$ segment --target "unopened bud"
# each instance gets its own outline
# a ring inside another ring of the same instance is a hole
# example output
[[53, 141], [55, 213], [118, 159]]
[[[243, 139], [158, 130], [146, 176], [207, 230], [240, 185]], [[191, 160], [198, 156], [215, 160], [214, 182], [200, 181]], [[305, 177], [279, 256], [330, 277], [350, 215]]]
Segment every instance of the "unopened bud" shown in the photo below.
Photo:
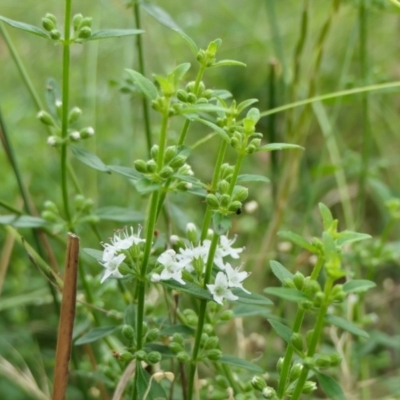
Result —
[[70, 110], [68, 118], [68, 122], [71, 124], [77, 121], [81, 115], [82, 114], [82, 110], [78, 107], [74, 107]]
[[146, 168], [148, 172], [153, 173], [157, 170], [157, 163], [153, 160], [148, 160], [146, 164]]
[[180, 351], [176, 356], [177, 360], [182, 363], [188, 362], [190, 359], [190, 355], [185, 351]]
[[170, 167], [169, 166], [165, 166], [161, 169], [160, 174], [160, 176], [164, 179], [168, 179], [170, 177], [174, 174], [174, 170]]
[[170, 166], [171, 167], [175, 169], [178, 168], [182, 167], [185, 163], [187, 159], [187, 157], [179, 155], [175, 157], [174, 157], [169, 164]]
[[59, 30], [58, 29], [54, 29], [50, 31], [50, 37], [54, 40], [59, 40], [61, 38], [61, 34]]
[[[222, 321], [228, 321], [234, 318], [234, 312], [231, 310], [226, 310], [222, 312], [219, 318]], [[210, 303], [213, 304], [217, 304], [215, 303]]]
[[42, 25], [46, 31], [51, 31], [55, 29], [56, 28], [56, 24], [50, 19], [45, 17], [43, 18], [42, 19]]
[[302, 336], [298, 333], [293, 333], [290, 340], [294, 348], [301, 352], [302, 350], [303, 352], [303, 340]]
[[336, 354], [332, 354], [329, 356], [330, 360], [330, 365], [334, 367], [334, 366], [338, 366], [341, 362], [342, 361], [342, 357], [339, 354], [335, 353]]
[[128, 362], [134, 359], [136, 357], [131, 353], [126, 351], [119, 354], [119, 359], [125, 362]]
[[50, 114], [43, 110], [38, 112], [37, 117], [43, 124], [50, 126], [55, 126], [55, 123], [53, 119]]
[[146, 339], [147, 342], [151, 342], [157, 340], [157, 339], [159, 336], [159, 329], [155, 328], [151, 329], [150, 329], [147, 334]]
[[217, 336], [212, 336], [208, 338], [204, 346], [205, 349], [208, 350], [214, 349], [218, 347], [219, 343], [219, 340]]
[[88, 27], [90, 28], [92, 24], [92, 18], [90, 17], [86, 17], [82, 19], [81, 24], [80, 26], [83, 27]]
[[242, 202], [248, 197], [248, 190], [246, 187], [240, 186], [236, 186], [233, 193], [233, 200], [239, 201]]
[[54, 136], [49, 136], [47, 139], [47, 144], [51, 145], [49, 146], [55, 147], [58, 143], [58, 137]]
[[303, 360], [303, 365], [309, 369], [311, 369], [315, 367], [315, 360], [311, 357], [305, 357]]
[[284, 362], [284, 358], [282, 357], [280, 357], [277, 362], [277, 363], [276, 367], [279, 374], [281, 373]]
[[144, 350], [140, 350], [136, 352], [135, 351], [134, 356], [135, 358], [140, 361], [144, 361], [145, 360], [147, 355], [145, 351]]
[[181, 344], [180, 344], [176, 342], [171, 342], [168, 346], [171, 351], [176, 354], [184, 350]]
[[94, 135], [95, 133], [93, 127], [88, 126], [90, 127], [82, 128], [84, 129], [80, 130], [80, 134], [82, 139], [86, 139]]
[[253, 378], [251, 380], [251, 384], [254, 389], [260, 391], [261, 391], [268, 386], [267, 385], [265, 381], [265, 379], [260, 376], [253, 376]]
[[181, 102], [186, 102], [187, 100], [187, 94], [185, 90], [183, 90], [181, 89], [177, 91], [177, 96], [178, 100], [183, 101]]
[[186, 229], [187, 237], [192, 244], [198, 243], [197, 242], [197, 231], [196, 226], [192, 223], [188, 223], [186, 227]]
[[216, 361], [220, 359], [222, 355], [222, 351], [218, 349], [210, 349], [212, 350], [208, 350], [206, 354], [208, 359], [213, 360], [211, 361]]
[[69, 134], [70, 139], [74, 141], [77, 141], [81, 139], [80, 133], [78, 131], [74, 131]]
[[221, 180], [218, 184], [218, 191], [222, 194], [224, 194], [228, 193], [228, 192], [230, 185], [226, 180]]
[[303, 387], [302, 393], [307, 394], [309, 394], [317, 389], [317, 386], [315, 382], [311, 381], [306, 381]]
[[208, 206], [212, 209], [218, 209], [220, 204], [218, 198], [213, 194], [208, 194], [206, 197], [206, 201]]
[[290, 375], [289, 378], [290, 382], [294, 382], [300, 376], [301, 372], [303, 369], [303, 365], [298, 363], [294, 364], [290, 371]]
[[81, 14], [75, 14], [73, 18], [73, 25], [74, 31], [78, 31], [81, 26], [81, 24], [83, 20], [83, 15]]
[[326, 355], [321, 355], [317, 357], [315, 361], [316, 366], [322, 368], [326, 368], [330, 367], [330, 365], [331, 361], [330, 356]]
[[148, 353], [146, 358], [146, 362], [150, 364], [154, 364], [159, 363], [162, 359], [162, 357], [160, 353], [156, 351], [151, 351], [153, 352]]
[[304, 280], [305, 278], [303, 274], [298, 271], [297, 271], [293, 277], [293, 281], [296, 288], [297, 289], [300, 291], [303, 289], [304, 284]]
[[177, 146], [169, 146], [171, 147], [167, 147], [167, 148], [165, 151], [164, 159], [165, 163], [167, 163], [173, 159], [177, 154], [178, 153], [178, 149]]
[[134, 162], [134, 166], [137, 171], [141, 173], [146, 173], [147, 171], [147, 165], [145, 161], [140, 159], [139, 159]]
[[220, 203], [221, 207], [225, 208], [229, 208], [228, 207], [231, 201], [231, 197], [227, 194], [224, 194], [220, 196]]
[[[228, 210], [231, 212], [236, 212], [238, 214], [242, 213], [241, 212], [242, 203], [239, 201], [234, 201], [230, 203]], [[238, 211], [239, 209], [239, 213]]]
[[265, 399], [274, 399], [276, 397], [276, 393], [274, 389], [271, 387], [267, 386], [262, 390], [262, 394]]
[[79, 29], [78, 37], [82, 39], [86, 39], [90, 37], [92, 33], [91, 28], [87, 26], [84, 26]]

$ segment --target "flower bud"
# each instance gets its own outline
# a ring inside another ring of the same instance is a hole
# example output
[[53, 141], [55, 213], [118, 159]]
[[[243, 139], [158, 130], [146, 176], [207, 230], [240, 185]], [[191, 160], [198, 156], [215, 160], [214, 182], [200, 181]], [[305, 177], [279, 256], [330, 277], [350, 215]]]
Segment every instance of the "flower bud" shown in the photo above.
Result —
[[208, 194], [206, 197], [206, 202], [208, 206], [212, 209], [218, 209], [220, 204], [218, 198], [213, 194]]
[[246, 149], [246, 153], [248, 154], [252, 154], [256, 151], [257, 147], [252, 144], [251, 144], [247, 146]]
[[186, 231], [187, 237], [192, 244], [198, 243], [197, 242], [197, 231], [196, 226], [192, 223], [188, 223], [186, 227]]
[[253, 376], [253, 378], [251, 380], [251, 384], [254, 389], [260, 391], [261, 391], [268, 386], [267, 385], [264, 378], [260, 376]]
[[330, 367], [331, 361], [330, 356], [326, 355], [319, 355], [321, 356], [317, 356], [315, 361], [315, 365], [320, 368], [326, 368]]
[[73, 25], [74, 31], [78, 31], [81, 26], [81, 24], [83, 20], [83, 15], [81, 14], [75, 14], [73, 18]]
[[303, 365], [299, 363], [295, 363], [297, 364], [294, 364], [290, 371], [289, 380], [290, 382], [294, 382], [299, 377], [301, 372], [303, 368]]
[[277, 372], [280, 374], [281, 373], [284, 362], [284, 358], [282, 357], [280, 357], [277, 362], [276, 369], [277, 367]]
[[222, 321], [229, 321], [233, 319], [234, 317], [234, 312], [231, 310], [224, 310], [220, 315], [219, 319]]
[[47, 139], [47, 144], [48, 144], [53, 147], [54, 147], [62, 143], [62, 139], [56, 136], [49, 136]]
[[205, 342], [208, 340], [209, 336], [208, 334], [203, 332], [201, 336], [200, 342], [202, 346], [203, 345], [204, 347]]
[[342, 358], [339, 354], [336, 353], [329, 355], [330, 359], [330, 366], [337, 366], [341, 364]]
[[197, 326], [198, 321], [198, 317], [195, 315], [191, 315], [189, 316], [188, 316], [186, 320], [188, 325], [191, 326]]
[[50, 13], [46, 13], [46, 14], [44, 18], [51, 20], [54, 24], [55, 25], [57, 25], [57, 19], [55, 15]]
[[155, 144], [156, 145], [153, 145], [150, 151], [151, 158], [154, 160], [157, 160], [158, 159], [159, 147], [159, 146]]
[[192, 104], [196, 103], [197, 97], [195, 94], [191, 93], [190, 92], [187, 96], [187, 102]]
[[311, 381], [306, 381], [303, 387], [302, 393], [307, 394], [309, 394], [317, 389], [317, 386], [315, 382]]
[[37, 117], [43, 124], [50, 126], [55, 126], [55, 123], [53, 119], [50, 114], [43, 110], [38, 112]]
[[153, 173], [157, 170], [157, 163], [153, 160], [148, 160], [146, 164], [146, 168], [148, 172]]
[[78, 36], [81, 39], [86, 39], [90, 37], [92, 33], [91, 28], [87, 26], [84, 26], [79, 29]]
[[303, 340], [302, 336], [298, 333], [293, 333], [290, 340], [294, 348], [301, 352], [303, 351]]
[[224, 194], [220, 196], [220, 203], [221, 207], [226, 208], [228, 207], [231, 201], [231, 197], [227, 194]]
[[43, 18], [42, 19], [42, 25], [45, 30], [50, 32], [51, 31], [55, 29], [56, 29], [56, 25], [52, 19], [45, 17]]
[[220, 359], [222, 355], [222, 351], [218, 349], [210, 349], [212, 350], [208, 350], [206, 354], [207, 358], [213, 361], [216, 361]]
[[84, 27], [89, 27], [89, 29], [92, 25], [92, 18], [90, 17], [86, 17], [82, 19], [80, 26], [81, 28]]
[[82, 114], [82, 110], [78, 107], [74, 107], [70, 110], [68, 118], [68, 122], [71, 124], [77, 121], [81, 115]]
[[180, 351], [176, 356], [177, 360], [182, 363], [188, 362], [190, 359], [190, 355], [185, 351]]
[[170, 146], [166, 148], [164, 156], [164, 161], [165, 163], [169, 163], [177, 154], [178, 153], [178, 149], [177, 146]]
[[295, 287], [293, 280], [294, 279], [288, 278], [284, 278], [283, 282], [281, 283], [283, 283], [283, 287], [288, 288], [294, 289]]
[[129, 362], [135, 358], [135, 356], [131, 353], [127, 351], [120, 353], [119, 358], [121, 360], [125, 362]]
[[84, 129], [80, 130], [80, 134], [82, 139], [86, 139], [94, 135], [95, 133], [93, 127], [88, 126], [90, 127], [82, 128]]
[[193, 92], [193, 91], [195, 87], [195, 81], [193, 81], [189, 82], [186, 86], [186, 88], [185, 88], [187, 92]]
[[134, 355], [136, 359], [140, 361], [144, 361], [146, 358], [147, 354], [144, 350], [140, 350], [136, 352], [135, 351]]
[[[118, 271], [123, 275], [127, 275], [131, 273], [132, 271], [130, 267], [128, 265], [124, 264], [120, 264], [118, 268]], [[100, 219], [96, 216], [94, 216], [98, 218], [96, 219]]]
[[303, 360], [303, 365], [309, 369], [311, 369], [315, 367], [315, 360], [311, 357], [305, 357]]
[[69, 134], [69, 138], [73, 141], [79, 141], [81, 138], [80, 133], [78, 131], [74, 131]]
[[236, 186], [233, 193], [233, 200], [243, 202], [248, 196], [248, 190], [246, 187], [240, 186]]
[[141, 173], [146, 173], [147, 171], [147, 165], [145, 161], [140, 159], [139, 159], [134, 162], [134, 166], [137, 171]]
[[276, 398], [276, 394], [275, 390], [271, 387], [267, 386], [262, 390], [262, 394], [264, 398], [268, 399], [272, 399]]
[[187, 102], [187, 92], [185, 90], [179, 89], [181, 90], [178, 90], [176, 95], [177, 95], [178, 100], [182, 101], [183, 102]]
[[152, 273], [150, 277], [150, 281], [153, 283], [157, 283], [161, 281], [161, 276], [157, 273]]
[[49, 222], [57, 222], [59, 219], [59, 215], [51, 211], [46, 210], [41, 213], [41, 217], [45, 220]]
[[151, 351], [153, 352], [148, 353], [146, 358], [146, 362], [150, 364], [154, 364], [159, 363], [162, 359], [162, 357], [160, 353], [156, 351]]
[[201, 63], [206, 60], [206, 55], [204, 50], [200, 49], [197, 54], [196, 57], [197, 61], [200, 63]]
[[230, 187], [229, 183], [225, 180], [221, 180], [218, 184], [218, 190], [221, 194], [225, 194], [228, 193], [229, 187]]
[[305, 278], [303, 274], [298, 271], [297, 271], [293, 277], [293, 282], [297, 290], [298, 289], [300, 292], [303, 288], [304, 284], [304, 280]]
[[184, 350], [181, 344], [180, 344], [176, 342], [171, 342], [168, 346], [171, 351], [176, 354]]
[[170, 167], [168, 166], [164, 166], [161, 170], [159, 175], [164, 179], [168, 179], [170, 177], [174, 174], [174, 170]]
[[306, 333], [306, 342], [308, 347], [310, 347], [310, 346], [314, 332], [314, 330], [311, 330]]
[[230, 145], [234, 148], [237, 149], [239, 145], [239, 141], [236, 137], [232, 137], [230, 141]]
[[320, 307], [323, 302], [325, 298], [325, 296], [324, 292], [320, 291], [314, 295], [314, 299], [313, 303], [314, 307]]
[[208, 339], [205, 343], [204, 347], [206, 350], [210, 350], [218, 347], [219, 343], [219, 340], [217, 336], [212, 336], [208, 338]]
[[50, 37], [54, 40], [59, 40], [61, 38], [61, 34], [59, 30], [58, 29], [54, 29], [50, 31]]
[[229, 386], [229, 381], [225, 377], [221, 375], [217, 375], [215, 378], [215, 383], [216, 381], [217, 385], [225, 389], [227, 389]]
[[44, 204], [44, 208], [49, 211], [51, 211], [57, 214], [59, 213], [59, 211], [57, 207], [54, 202], [47, 200]]
[[184, 346], [184, 339], [182, 335], [178, 333], [174, 333], [172, 339], [172, 341], [177, 343], [181, 345], [182, 346]]
[[307, 311], [311, 310], [313, 307], [313, 303], [309, 300], [303, 300], [305, 301], [301, 301], [299, 305], [301, 310]]
[[240, 201], [235, 201], [231, 202], [228, 209], [230, 212], [234, 212], [238, 214], [242, 213], [241, 212], [242, 204]]
[[175, 169], [182, 167], [185, 163], [187, 159], [187, 157], [179, 155], [175, 157], [174, 157], [169, 164], [170, 166], [171, 167]]
[[158, 339], [159, 335], [159, 329], [155, 328], [148, 330], [148, 332], [146, 338], [146, 342], [152, 342]]

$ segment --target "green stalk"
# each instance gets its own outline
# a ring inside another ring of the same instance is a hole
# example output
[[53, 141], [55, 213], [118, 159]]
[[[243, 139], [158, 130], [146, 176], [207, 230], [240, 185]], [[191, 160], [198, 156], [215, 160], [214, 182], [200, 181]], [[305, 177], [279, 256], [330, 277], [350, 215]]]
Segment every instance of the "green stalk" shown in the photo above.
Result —
[[[294, 350], [293, 345], [289, 344], [286, 350], [283, 363], [278, 385], [277, 394], [278, 398], [282, 399], [285, 393], [287, 382], [290, 372]], [[293, 327], [293, 333], [299, 333], [300, 331], [305, 314], [305, 311], [301, 309], [298, 309]], [[317, 262], [310, 277], [311, 280], [316, 280], [318, 277], [322, 268], [324, 261], [323, 257], [319, 257]]]
[[[197, 358], [199, 353], [200, 347], [201, 337], [203, 332], [203, 328], [205, 321], [207, 304], [207, 300], [201, 300], [200, 305], [198, 316], [198, 322], [197, 326], [194, 346], [193, 348], [191, 362], [188, 380], [188, 399], [191, 400], [193, 396], [194, 384], [195, 375], [197, 367]], [[207, 290], [207, 285], [210, 279], [213, 265], [214, 258], [218, 244], [219, 240], [219, 236], [215, 233], [214, 234], [211, 243], [206, 265], [206, 269], [204, 277], [203, 288]]]
[[[149, 155], [152, 145], [152, 138], [150, 121], [149, 110], [149, 105], [146, 96], [142, 96], [142, 102], [144, 122], [146, 140], [148, 152]], [[143, 48], [142, 35], [136, 35], [136, 44], [138, 57], [139, 67], [139, 71], [144, 77], [145, 75], [144, 53]], [[141, 29], [141, 18], [139, 1], [133, 0], [133, 7], [135, 23], [135, 29]]]
[[[307, 353], [307, 357], [313, 357], [315, 353], [318, 343], [320, 339], [325, 322], [325, 317], [330, 304], [329, 303], [329, 295], [332, 289], [334, 280], [329, 276], [326, 282], [324, 291], [325, 295], [325, 299], [319, 310], [313, 333]], [[309, 370], [305, 365], [299, 377], [293, 393], [291, 399], [292, 400], [297, 400], [300, 398], [305, 382], [306, 382]]]
[[[65, 0], [64, 33], [63, 48], [62, 95], [62, 122], [61, 135], [64, 140], [67, 140], [68, 132], [69, 97], [70, 58], [70, 36], [71, 14], [71, 6], [72, 0]], [[62, 195], [65, 215], [69, 228], [72, 228], [71, 223], [72, 223], [69, 205], [67, 174], [67, 145], [64, 141], [61, 146], [61, 179]]]

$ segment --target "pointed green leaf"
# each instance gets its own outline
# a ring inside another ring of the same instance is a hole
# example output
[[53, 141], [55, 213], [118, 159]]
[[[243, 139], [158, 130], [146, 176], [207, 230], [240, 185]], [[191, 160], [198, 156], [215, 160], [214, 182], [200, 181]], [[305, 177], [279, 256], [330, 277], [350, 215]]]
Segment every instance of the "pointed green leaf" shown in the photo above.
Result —
[[17, 21], [1, 16], [0, 17], [0, 21], [2, 21], [13, 27], [27, 32], [41, 37], [46, 39], [50, 39], [50, 37], [46, 32], [41, 29], [37, 27], [23, 22]]
[[238, 183], [241, 182], [261, 182], [268, 183], [271, 181], [266, 177], [261, 175], [249, 174], [238, 175], [237, 181]]
[[264, 296], [261, 295], [256, 293], [248, 293], [244, 291], [239, 288], [234, 288], [231, 292], [239, 298], [236, 301], [243, 304], [260, 305], [268, 306], [273, 305], [272, 301]]
[[217, 125], [207, 120], [200, 118], [193, 118], [193, 120], [200, 122], [208, 126], [209, 127], [220, 136], [227, 142], [231, 141], [230, 140], [229, 135], [225, 132], [226, 131]]
[[75, 343], [75, 345], [80, 345], [93, 342], [109, 335], [115, 331], [120, 327], [118, 326], [104, 326], [102, 327], [98, 327], [93, 329], [84, 335], [79, 338]]
[[320, 212], [323, 222], [324, 229], [327, 230], [330, 228], [334, 221], [332, 214], [328, 207], [322, 203], [319, 203], [319, 208]]
[[346, 397], [342, 389], [338, 383], [332, 378], [326, 375], [316, 371], [314, 371], [321, 387], [329, 399], [334, 400], [346, 400]]
[[222, 60], [212, 65], [212, 67], [233, 66], [235, 66], [246, 67], [248, 66], [244, 63], [234, 60]]
[[175, 324], [177, 325], [172, 325], [164, 328], [160, 330], [160, 336], [171, 336], [175, 333], [179, 333], [183, 336], [188, 337], [193, 336], [195, 332], [194, 328], [181, 324]]
[[173, 30], [177, 31], [181, 31], [181, 28], [179, 26], [167, 12], [162, 8], [157, 5], [150, 3], [146, 1], [147, 2], [141, 2], [141, 6], [146, 12], [160, 23], [165, 26]]
[[290, 231], [281, 231], [277, 233], [279, 237], [286, 239], [299, 246], [313, 253], [317, 253], [318, 249], [311, 244], [305, 239], [301, 236], [297, 234]]
[[174, 31], [180, 35], [185, 41], [187, 45], [188, 45], [194, 56], [197, 56], [197, 54], [199, 50], [197, 45], [196, 44], [186, 33], [179, 29], [174, 29]]
[[39, 217], [34, 217], [27, 215], [21, 215], [21, 216], [10, 214], [12, 215], [4, 215], [0, 216], [0, 225], [9, 225], [13, 226], [17, 228], [36, 228], [45, 226], [49, 222]]
[[78, 39], [75, 41], [83, 42], [112, 38], [122, 37], [126, 36], [130, 36], [144, 33], [144, 31], [139, 29], [103, 29], [105, 30], [100, 30], [93, 33], [90, 37], [83, 39]]
[[136, 380], [135, 380], [137, 392], [138, 399], [155, 400], [166, 400], [167, 396], [163, 388], [155, 379], [151, 379], [151, 377], [147, 371], [142, 367], [139, 362], [136, 367]]
[[264, 293], [270, 294], [288, 301], [298, 302], [300, 301], [307, 300], [307, 296], [298, 290], [296, 289], [287, 288], [279, 287], [272, 287], [264, 289]]
[[299, 149], [304, 150], [304, 148], [298, 145], [293, 144], [279, 143], [272, 143], [259, 147], [260, 148], [256, 149], [256, 152], [266, 152], [278, 150], [291, 149]]
[[72, 153], [79, 161], [92, 168], [98, 170], [102, 172], [111, 173], [110, 169], [108, 168], [98, 156], [88, 151], [78, 147], [74, 146], [70, 146]]
[[142, 178], [134, 182], [135, 187], [138, 192], [143, 195], [146, 194], [150, 193], [159, 189], [161, 184], [155, 183], [146, 178]]
[[368, 339], [369, 337], [368, 333], [361, 329], [357, 326], [351, 322], [345, 319], [338, 316], [331, 315], [327, 315], [325, 319], [327, 322], [353, 334], [353, 335], [362, 337]]
[[242, 102], [237, 106], [237, 110], [239, 114], [246, 108], [259, 101], [258, 99], [249, 99]]
[[341, 232], [340, 232], [338, 237], [336, 240], [336, 244], [340, 247], [344, 246], [343, 245], [372, 238], [371, 236], [367, 234], [354, 232], [350, 231], [343, 231]]
[[254, 122], [255, 125], [259, 120], [260, 118], [260, 112], [258, 108], [254, 108], [254, 107], [248, 111], [246, 115], [246, 119], [249, 119]]
[[126, 70], [132, 79], [134, 83], [146, 97], [152, 100], [156, 99], [158, 95], [158, 92], [156, 86], [148, 79], [138, 72], [130, 69], [126, 69]]
[[272, 327], [279, 337], [281, 337], [286, 343], [290, 343], [291, 338], [293, 333], [291, 329], [285, 325], [274, 319], [270, 318], [268, 321]]
[[271, 310], [265, 307], [252, 304], [240, 304], [236, 306], [231, 310], [234, 312], [235, 317], [240, 318], [250, 317], [257, 316], [261, 316], [266, 318], [271, 315]]
[[343, 288], [344, 292], [349, 293], [360, 293], [365, 292], [372, 288], [376, 286], [375, 282], [367, 280], [353, 280], [346, 282], [343, 286]]
[[277, 261], [271, 260], [270, 263], [271, 269], [274, 275], [278, 278], [280, 282], [284, 282], [285, 279], [293, 279], [293, 274], [289, 271], [281, 264]]
[[132, 210], [127, 208], [112, 206], [106, 206], [108, 207], [103, 207], [96, 210], [95, 213], [101, 220], [105, 220], [123, 222], [139, 222], [143, 221], [144, 217], [142, 212]]
[[171, 75], [175, 76], [174, 77], [174, 83], [176, 84], [181, 81], [183, 77], [187, 72], [190, 69], [191, 65], [190, 63], [184, 63], [179, 65], [172, 71]]
[[259, 366], [253, 363], [238, 357], [231, 355], [222, 355], [218, 361], [220, 363], [234, 367], [240, 368], [255, 373], [262, 373], [263, 369]]
[[215, 212], [212, 217], [213, 225], [214, 232], [219, 236], [223, 235], [225, 233], [229, 230], [231, 226], [231, 222], [230, 218], [218, 212]]
[[197, 285], [189, 282], [186, 282], [185, 286], [171, 279], [170, 280], [160, 281], [159, 284], [173, 290], [180, 291], [202, 299], [208, 300], [212, 300], [212, 296], [211, 295], [208, 291]]
[[129, 178], [129, 179], [136, 180], [143, 178], [143, 175], [135, 170], [136, 169], [121, 166], [117, 166], [111, 165], [107, 167], [112, 171], [122, 175]]
[[[229, 111], [229, 109], [216, 105], [209, 103], [206, 104], [202, 103], [200, 104], [186, 105], [185, 107], [180, 110], [180, 114], [184, 115], [187, 114], [197, 114], [203, 112], [221, 112], [225, 113]], [[194, 115], [191, 119], [195, 119]], [[190, 118], [190, 116], [187, 117]]]

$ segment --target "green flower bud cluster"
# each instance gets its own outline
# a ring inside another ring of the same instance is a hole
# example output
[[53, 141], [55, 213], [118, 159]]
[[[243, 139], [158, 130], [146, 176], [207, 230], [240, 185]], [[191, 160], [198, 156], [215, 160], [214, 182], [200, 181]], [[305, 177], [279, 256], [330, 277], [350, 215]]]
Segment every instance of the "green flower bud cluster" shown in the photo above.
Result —
[[198, 321], [198, 317], [194, 310], [190, 309], [187, 309], [183, 310], [183, 315], [185, 318], [185, 323], [189, 326], [193, 327], [197, 326]]
[[47, 221], [57, 224], [64, 225], [65, 222], [61, 217], [58, 209], [54, 202], [50, 201], [46, 201], [44, 204], [44, 209], [41, 214], [41, 217]]
[[60, 40], [61, 36], [61, 32], [57, 29], [57, 19], [53, 14], [49, 13], [47, 13], [42, 19], [42, 25], [45, 30], [49, 32], [51, 38], [56, 41]]
[[217, 210], [225, 215], [231, 213], [241, 213], [242, 203], [247, 197], [248, 195], [248, 189], [244, 187], [240, 186], [235, 186], [234, 190], [232, 195], [228, 194], [230, 185], [226, 180], [221, 180], [218, 185], [218, 193], [214, 194], [211, 193], [206, 196], [206, 201], [209, 207], [214, 210]]
[[92, 34], [91, 28], [92, 24], [92, 18], [88, 17], [83, 17], [83, 15], [81, 14], [76, 14], [73, 18], [74, 39], [78, 42], [81, 41], [78, 39], [88, 39]]
[[200, 82], [196, 92], [195, 91], [195, 82], [191, 80], [186, 86], [185, 90], [181, 89], [177, 91], [176, 95], [178, 100], [183, 103], [190, 104], [203, 104], [207, 103], [211, 99], [213, 95], [213, 91], [210, 89], [206, 89], [204, 84], [202, 81]]
[[198, 52], [196, 57], [199, 64], [206, 68], [212, 67], [216, 62], [216, 54], [218, 49], [222, 43], [221, 39], [217, 39], [211, 42], [210, 42], [206, 50], [200, 49]]

